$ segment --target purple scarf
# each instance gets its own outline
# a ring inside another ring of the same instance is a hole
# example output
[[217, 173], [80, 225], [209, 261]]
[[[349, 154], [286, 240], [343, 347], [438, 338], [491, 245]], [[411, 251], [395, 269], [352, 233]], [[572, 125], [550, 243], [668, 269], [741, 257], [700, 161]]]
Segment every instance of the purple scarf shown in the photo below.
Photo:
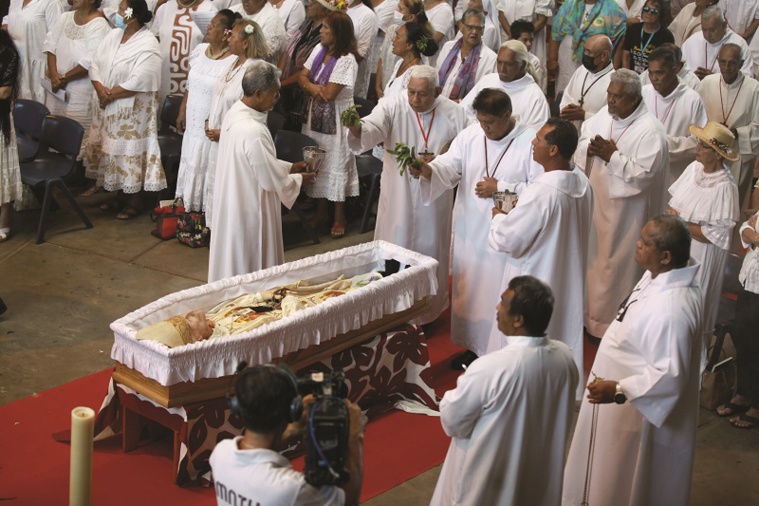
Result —
[[[334, 101], [325, 102], [314, 100], [309, 96], [304, 104], [303, 122], [306, 124], [310, 115], [311, 121], [311, 130], [320, 133], [333, 135], [337, 132], [336, 121], [336, 114]], [[337, 58], [332, 57], [326, 65], [321, 68], [327, 53], [327, 48], [323, 46], [315, 58], [309, 73], [309, 80], [315, 84], [324, 86], [327, 84], [337, 62]]]
[[[463, 62], [455, 79], [453, 87], [449, 97], [452, 100], [459, 100], [464, 98], [474, 86], [475, 82], [475, 77], [480, 57], [480, 51], [483, 45], [482, 41], [471, 50], [469, 56]], [[439, 74], [440, 86], [444, 86], [451, 72], [455, 65], [456, 60], [459, 56], [463, 41], [463, 37], [458, 39], [447, 56], [440, 68]]]

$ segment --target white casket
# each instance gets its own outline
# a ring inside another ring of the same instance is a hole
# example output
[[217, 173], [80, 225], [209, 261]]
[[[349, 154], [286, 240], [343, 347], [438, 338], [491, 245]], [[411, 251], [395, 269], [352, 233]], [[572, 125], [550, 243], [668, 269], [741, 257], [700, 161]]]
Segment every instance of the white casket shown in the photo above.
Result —
[[[222, 280], [171, 294], [132, 312], [111, 324], [115, 340], [110, 356], [117, 362], [114, 379], [166, 407], [223, 396], [229, 388], [229, 376], [233, 375], [239, 363], [257, 364], [281, 361], [299, 369], [423, 314], [429, 307], [429, 297], [437, 292], [436, 270], [439, 263], [434, 259], [383, 241], [374, 241], [288, 263], [261, 271]], [[369, 284], [250, 331], [225, 338], [216, 338], [172, 348], [154, 341], [136, 339], [137, 330], [195, 309], [209, 310], [221, 302], [248, 293], [256, 293], [278, 286], [303, 280], [319, 283], [345, 275], [349, 277], [373, 271], [384, 271], [386, 260], [397, 261], [406, 268]]]

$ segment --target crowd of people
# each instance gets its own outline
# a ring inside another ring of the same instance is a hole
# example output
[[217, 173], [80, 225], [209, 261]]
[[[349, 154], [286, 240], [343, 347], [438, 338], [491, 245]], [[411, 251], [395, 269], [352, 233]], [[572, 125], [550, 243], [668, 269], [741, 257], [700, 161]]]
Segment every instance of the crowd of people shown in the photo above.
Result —
[[[291, 207], [302, 192], [315, 201], [312, 225], [341, 238], [348, 222], [346, 200], [360, 193], [355, 157], [373, 149], [383, 164], [375, 237], [438, 259], [438, 289], [419, 325], [437, 320], [451, 302], [451, 340], [468, 350], [451, 364], [466, 371], [441, 405], [443, 427], [454, 439], [433, 500], [436, 504], [505, 502], [531, 504], [561, 502], [564, 448], [573, 401], [584, 398], [564, 478], [564, 504], [686, 504], [695, 433], [698, 380], [714, 327], [728, 252], [740, 243], [746, 250], [733, 335], [738, 355], [738, 386], [732, 399], [716, 410], [738, 428], [759, 426], [759, 350], [750, 332], [759, 323], [758, 190], [751, 191], [759, 150], [759, 0], [564, 0], [459, 0], [452, 5], [443, 0], [147, 0], [12, 0], [0, 34], [0, 243], [10, 235], [11, 203], [22, 196], [12, 110], [16, 98], [31, 99], [81, 123], [86, 133], [79, 158], [91, 183], [80, 196], [113, 192], [101, 208], [127, 220], [142, 212], [142, 194], [167, 188], [157, 137], [159, 110], [167, 95], [183, 94], [176, 125], [183, 138], [176, 193], [189, 210], [204, 212], [211, 231], [209, 282], [284, 263], [280, 205]], [[308, 163], [279, 161], [266, 117], [273, 109], [284, 117], [284, 128], [304, 133], [327, 151], [318, 173]], [[588, 395], [582, 378], [585, 335], [601, 342]], [[541, 391], [552, 400], [551, 431], [542, 434], [531, 424]], [[524, 477], [545, 475], [523, 458], [529, 452], [549, 459], [552, 479], [547, 487]], [[589, 433], [599, 441], [592, 483], [587, 477]], [[402, 143], [417, 149], [402, 173], [396, 148]], [[510, 212], [494, 207], [494, 197], [505, 195], [517, 202]], [[368, 115], [353, 108], [355, 97], [377, 103]], [[286, 424], [277, 423], [259, 429], [279, 434]], [[508, 411], [510, 429], [494, 423]], [[503, 371], [511, 360], [525, 369]], [[492, 459], [474, 467], [473, 455]], [[522, 398], [525, 409], [510, 411]]]

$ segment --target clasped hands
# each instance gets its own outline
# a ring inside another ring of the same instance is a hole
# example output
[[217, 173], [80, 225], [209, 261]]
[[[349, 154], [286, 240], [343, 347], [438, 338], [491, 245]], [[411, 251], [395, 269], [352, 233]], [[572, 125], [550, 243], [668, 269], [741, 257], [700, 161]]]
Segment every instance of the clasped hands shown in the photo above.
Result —
[[611, 157], [617, 149], [616, 143], [612, 140], [607, 140], [597, 134], [595, 137], [590, 139], [587, 151], [588, 155], [592, 156], [596, 156], [609, 163]]
[[569, 104], [560, 111], [560, 118], [569, 121], [583, 121], [585, 118], [585, 111], [580, 105], [576, 104]]

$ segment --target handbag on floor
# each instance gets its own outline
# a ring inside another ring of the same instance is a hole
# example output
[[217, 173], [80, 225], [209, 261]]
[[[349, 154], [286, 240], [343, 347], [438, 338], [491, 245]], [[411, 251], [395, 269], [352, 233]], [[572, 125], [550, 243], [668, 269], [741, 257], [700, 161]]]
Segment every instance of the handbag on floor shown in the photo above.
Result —
[[177, 199], [170, 203], [163, 201], [150, 214], [151, 219], [155, 224], [151, 234], [163, 240], [167, 240], [176, 237], [179, 217], [186, 213], [181, 199]]
[[714, 345], [709, 347], [707, 355], [708, 362], [702, 376], [700, 395], [700, 406], [706, 409], [715, 410], [719, 406], [728, 402], [731, 398], [734, 391], [736, 379], [736, 370], [735, 357], [728, 355], [724, 348], [725, 338], [731, 328], [732, 322], [727, 322], [716, 326]]
[[181, 215], [178, 220], [176, 236], [180, 243], [184, 244], [193, 248], [208, 247], [210, 243], [210, 229], [206, 227], [205, 214], [201, 212], [189, 212]]

